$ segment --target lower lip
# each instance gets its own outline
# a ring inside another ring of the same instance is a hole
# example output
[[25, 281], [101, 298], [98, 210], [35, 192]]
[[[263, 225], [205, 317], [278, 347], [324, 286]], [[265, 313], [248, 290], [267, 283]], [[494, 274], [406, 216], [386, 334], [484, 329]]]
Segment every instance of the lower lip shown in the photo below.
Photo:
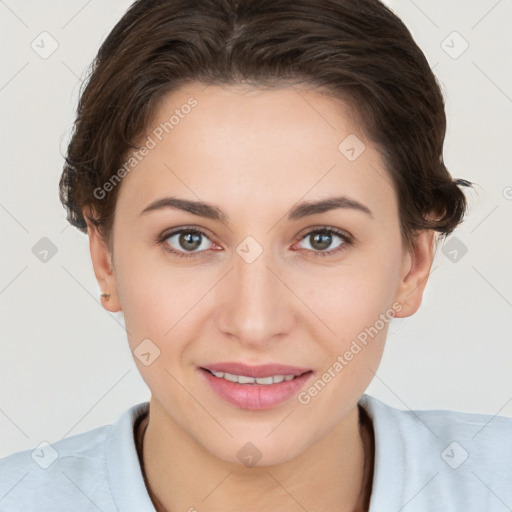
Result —
[[269, 385], [249, 384], [242, 384], [231, 382], [223, 378], [216, 377], [206, 370], [200, 368], [200, 370], [215, 392], [222, 398], [228, 402], [243, 409], [254, 410], [262, 410], [272, 408], [277, 406], [288, 400], [293, 396], [297, 394], [313, 374], [312, 371], [304, 374], [289, 381], [285, 381]]

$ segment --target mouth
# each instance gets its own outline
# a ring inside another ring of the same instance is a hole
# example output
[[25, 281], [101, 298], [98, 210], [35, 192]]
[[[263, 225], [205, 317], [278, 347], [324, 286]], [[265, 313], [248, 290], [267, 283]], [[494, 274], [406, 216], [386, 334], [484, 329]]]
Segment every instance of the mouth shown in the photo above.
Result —
[[242, 409], [255, 410], [269, 409], [282, 404], [298, 393], [314, 373], [312, 369], [293, 367], [284, 365], [272, 364], [253, 367], [238, 363], [220, 363], [198, 368], [217, 395], [225, 401]]

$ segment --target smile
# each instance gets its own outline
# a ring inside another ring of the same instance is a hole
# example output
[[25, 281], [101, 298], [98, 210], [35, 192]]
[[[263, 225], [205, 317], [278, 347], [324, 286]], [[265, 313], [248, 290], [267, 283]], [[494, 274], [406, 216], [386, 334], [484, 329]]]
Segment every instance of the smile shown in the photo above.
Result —
[[313, 371], [309, 370], [298, 375], [288, 374], [279, 374], [256, 377], [234, 374], [228, 372], [214, 371], [203, 368], [198, 369], [216, 395], [224, 401], [241, 409], [252, 410], [261, 410], [270, 409], [283, 404], [299, 393], [313, 375]]

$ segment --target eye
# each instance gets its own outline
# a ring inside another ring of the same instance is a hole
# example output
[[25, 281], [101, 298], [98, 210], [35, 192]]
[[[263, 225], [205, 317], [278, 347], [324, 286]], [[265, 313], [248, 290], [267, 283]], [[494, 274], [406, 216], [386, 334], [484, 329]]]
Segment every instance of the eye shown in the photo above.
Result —
[[[309, 243], [311, 249], [307, 248], [308, 251], [312, 251], [314, 256], [328, 256], [343, 251], [348, 246], [352, 244], [352, 240], [349, 235], [337, 229], [325, 227], [308, 232], [300, 241], [311, 240]], [[341, 242], [332, 250], [328, 251], [324, 250], [328, 248], [332, 245], [333, 236], [341, 240]]]
[[[210, 240], [206, 233], [196, 228], [181, 228], [178, 230], [164, 234], [156, 240], [158, 243], [164, 246], [165, 250], [179, 257], [191, 257], [206, 252], [208, 248], [208, 243], [204, 240]], [[301, 241], [310, 240], [313, 242], [309, 242], [310, 248], [305, 249], [310, 252], [315, 256], [327, 256], [339, 253], [353, 243], [351, 236], [344, 232], [333, 228], [324, 227], [307, 232], [301, 239]], [[333, 237], [337, 238], [342, 241], [332, 250], [326, 251], [332, 244]]]
[[168, 251], [180, 257], [190, 257], [201, 252], [208, 248], [208, 244], [204, 243], [205, 239], [209, 240], [208, 236], [202, 231], [198, 229], [182, 228], [181, 229], [173, 232], [164, 234], [158, 241]]

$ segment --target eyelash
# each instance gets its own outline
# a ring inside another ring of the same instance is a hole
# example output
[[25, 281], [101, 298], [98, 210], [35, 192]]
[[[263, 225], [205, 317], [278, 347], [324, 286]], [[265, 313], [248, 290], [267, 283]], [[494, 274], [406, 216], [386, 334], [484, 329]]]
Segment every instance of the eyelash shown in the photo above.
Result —
[[[333, 234], [342, 239], [344, 243], [334, 250], [328, 251], [322, 251], [306, 249], [305, 250], [313, 253], [314, 256], [320, 256], [325, 257], [340, 253], [345, 250], [348, 246], [353, 245], [352, 237], [344, 232], [334, 228], [326, 227], [322, 227], [307, 232], [299, 241], [299, 242], [314, 234]], [[201, 235], [209, 239], [208, 235], [200, 229], [194, 228], [181, 228], [178, 230], [160, 235], [157, 239], [157, 243], [163, 246], [165, 250], [179, 257], [193, 257], [205, 251], [192, 252], [188, 253], [172, 249], [169, 245], [165, 243], [169, 238], [177, 234], [186, 233], [191, 233]]]

